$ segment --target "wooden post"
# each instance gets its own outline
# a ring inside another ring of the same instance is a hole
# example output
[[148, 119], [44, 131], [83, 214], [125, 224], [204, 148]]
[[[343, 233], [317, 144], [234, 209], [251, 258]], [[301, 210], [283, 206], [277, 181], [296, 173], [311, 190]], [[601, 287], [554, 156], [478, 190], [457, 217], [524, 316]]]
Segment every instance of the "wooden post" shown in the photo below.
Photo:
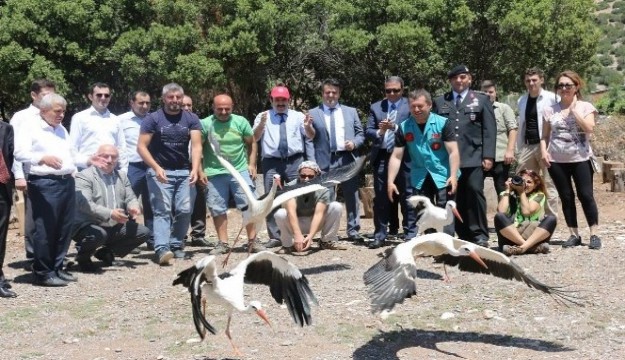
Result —
[[373, 218], [373, 209], [374, 189], [372, 186], [368, 186], [360, 189], [359, 190], [360, 197], [363, 207], [364, 218]]
[[611, 182], [611, 191], [614, 192], [625, 192], [625, 168], [612, 168], [611, 171], [613, 172], [613, 176]]
[[612, 169], [615, 168], [622, 168], [625, 166], [623, 162], [611, 161], [605, 160], [602, 164], [603, 183], [607, 183], [611, 182], [614, 175]]

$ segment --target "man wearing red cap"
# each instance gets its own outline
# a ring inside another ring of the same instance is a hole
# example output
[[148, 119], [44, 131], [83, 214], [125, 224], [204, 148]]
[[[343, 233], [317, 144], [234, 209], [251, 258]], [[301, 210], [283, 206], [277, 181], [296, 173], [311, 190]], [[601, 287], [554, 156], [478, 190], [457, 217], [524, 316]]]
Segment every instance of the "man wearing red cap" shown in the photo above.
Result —
[[489, 98], [483, 94], [475, 92], [470, 89], [472, 78], [467, 65], [458, 65], [448, 72], [448, 77], [452, 90], [434, 100], [432, 111], [451, 120], [460, 155], [460, 168], [462, 174], [458, 180], [458, 185], [456, 201], [458, 211], [465, 222], [456, 222], [456, 232], [461, 239], [473, 242], [481, 246], [488, 246], [489, 239], [486, 215], [486, 203], [483, 190], [484, 178], [483, 173], [490, 170], [494, 162], [496, 151], [496, 122], [492, 105]]
[[[306, 159], [312, 157], [314, 150], [312, 140], [315, 136], [315, 131], [312, 125], [312, 119], [301, 112], [289, 109], [290, 92], [283, 84], [279, 84], [270, 91], [270, 100], [272, 108], [257, 115], [255, 119], [253, 128], [255, 140], [260, 141], [261, 165], [264, 177], [264, 189], [268, 192], [272, 185], [273, 174], [279, 174], [285, 183], [298, 178], [298, 166]], [[266, 218], [269, 242], [264, 245], [268, 247], [276, 247], [281, 245], [280, 238], [280, 232], [274, 218], [274, 211]]]

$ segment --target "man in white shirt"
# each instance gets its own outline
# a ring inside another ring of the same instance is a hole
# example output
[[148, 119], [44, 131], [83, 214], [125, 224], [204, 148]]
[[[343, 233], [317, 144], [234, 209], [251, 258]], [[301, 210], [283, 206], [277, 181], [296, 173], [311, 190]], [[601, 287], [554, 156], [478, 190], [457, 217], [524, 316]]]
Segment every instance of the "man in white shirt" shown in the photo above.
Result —
[[123, 131], [126, 144], [126, 157], [128, 161], [127, 169], [121, 169], [127, 172], [127, 175], [134, 193], [137, 198], [141, 197], [141, 201], [143, 212], [144, 225], [150, 229], [150, 237], [146, 242], [148, 249], [153, 250], [154, 243], [153, 226], [153, 216], [147, 186], [146, 174], [147, 166], [137, 152], [137, 144], [140, 132], [140, 127], [143, 120], [150, 110], [151, 104], [151, 99], [149, 94], [144, 91], [133, 91], [129, 97], [129, 103], [131, 110], [118, 116]]
[[66, 100], [58, 94], [47, 94], [40, 102], [40, 119], [31, 126], [28, 131], [19, 131], [15, 157], [18, 161], [30, 164], [28, 179], [29, 205], [32, 210], [32, 219], [34, 226], [34, 233], [38, 236], [33, 237], [34, 253], [33, 271], [35, 285], [46, 286], [65, 286], [71, 281], [77, 280], [63, 269], [63, 262], [71, 240], [71, 234], [75, 211], [75, 181], [72, 175], [76, 170], [73, 150], [69, 141], [69, 135], [61, 123], [65, 114]]
[[[11, 119], [10, 123], [13, 127], [15, 135], [22, 129], [30, 130], [26, 124], [29, 120], [34, 121], [38, 121], [40, 117], [39, 104], [42, 98], [46, 95], [51, 93], [55, 93], [55, 84], [47, 79], [39, 79], [32, 82], [30, 95], [32, 99], [32, 103], [26, 108], [15, 113]], [[26, 190], [27, 182], [26, 174], [28, 174], [28, 162], [25, 169], [23, 164], [18, 161], [14, 161], [12, 169], [15, 176], [15, 188], [23, 192], [25, 202], [28, 203]], [[30, 262], [33, 258], [33, 246], [31, 238], [31, 234], [33, 230], [33, 225], [31, 221], [32, 215], [29, 207], [25, 207], [25, 232], [24, 236], [25, 244], [26, 257], [29, 262], [28, 266], [30, 267]]]
[[542, 136], [543, 120], [543, 110], [559, 102], [557, 96], [552, 92], [543, 89], [542, 86], [544, 82], [544, 72], [540, 69], [535, 67], [526, 70], [524, 77], [524, 82], [528, 92], [521, 97], [518, 102], [519, 117], [517, 139], [517, 169], [530, 169], [540, 174], [544, 180], [547, 192], [547, 203], [545, 207], [545, 213], [557, 216], [559, 207], [559, 196], [551, 178], [544, 164], [541, 160], [540, 140]]
[[98, 82], [92, 85], [90, 93], [88, 96], [92, 106], [87, 109], [77, 113], [72, 118], [70, 129], [70, 139], [72, 146], [76, 153], [76, 164], [81, 170], [91, 165], [91, 159], [100, 145], [107, 144], [114, 145], [118, 148], [121, 155], [119, 162], [120, 169], [127, 169], [128, 165], [128, 161], [126, 157], [126, 144], [124, 134], [118, 118], [107, 109], [110, 101], [111, 92], [110, 88], [107, 84]]

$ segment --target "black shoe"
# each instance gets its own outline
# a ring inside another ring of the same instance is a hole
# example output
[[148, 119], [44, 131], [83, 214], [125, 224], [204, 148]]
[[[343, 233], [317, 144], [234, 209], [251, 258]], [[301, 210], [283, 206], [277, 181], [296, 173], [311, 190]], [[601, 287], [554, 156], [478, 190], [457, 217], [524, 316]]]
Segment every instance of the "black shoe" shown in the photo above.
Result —
[[89, 259], [87, 260], [81, 260], [77, 261], [78, 263], [78, 268], [81, 272], [86, 273], [99, 273], [103, 270], [98, 266], [96, 265]]
[[581, 237], [579, 236], [571, 235], [562, 245], [563, 248], [568, 248], [578, 246], [582, 244]]
[[112, 266], [114, 261], [115, 257], [113, 253], [109, 248], [105, 247], [102, 247], [96, 251], [94, 255], [94, 257], [102, 261], [105, 266]]
[[58, 270], [56, 273], [58, 278], [68, 282], [76, 282], [77, 280], [78, 279], [68, 272], [64, 270]]
[[590, 238], [589, 245], [589, 249], [593, 249], [598, 250], [602, 247], [601, 241], [599, 237], [595, 235], [592, 235]]
[[280, 240], [276, 239], [270, 239], [269, 241], [263, 244], [262, 245], [266, 248], [274, 248], [282, 246], [282, 242]]
[[147, 250], [152, 251], [154, 251], [154, 243], [152, 242], [146, 242], [146, 246]]
[[354, 234], [348, 235], [348, 240], [356, 243], [360, 243], [364, 242], [364, 239], [360, 234], [356, 233]]
[[67, 286], [68, 282], [58, 277], [54, 276], [49, 276], [51, 277], [43, 278], [37, 277], [34, 282], [34, 285], [40, 286], [51, 287], [58, 287]]
[[373, 241], [369, 242], [368, 247], [370, 249], [375, 249], [385, 246], [385, 240], [381, 239], [374, 239]]
[[489, 248], [489, 243], [487, 239], [480, 239], [476, 241], [475, 244], [482, 247]]
[[214, 244], [207, 240], [208, 239], [197, 237], [199, 238], [192, 238], [189, 244], [189, 245], [199, 247], [208, 247], [214, 245]]
[[136, 255], [141, 254], [141, 250], [138, 248], [134, 248], [136, 249], [132, 249], [129, 253], [129, 254], [134, 255]]
[[8, 288], [5, 283], [3, 286], [0, 286], [0, 297], [5, 298], [10, 298], [17, 297], [17, 294]]

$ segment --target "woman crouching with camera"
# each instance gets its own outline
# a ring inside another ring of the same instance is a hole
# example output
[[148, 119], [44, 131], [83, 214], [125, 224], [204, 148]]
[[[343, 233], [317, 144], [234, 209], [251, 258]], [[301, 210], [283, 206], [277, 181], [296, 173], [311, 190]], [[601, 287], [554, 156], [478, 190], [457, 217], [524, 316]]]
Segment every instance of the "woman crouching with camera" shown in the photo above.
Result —
[[514, 176], [508, 179], [505, 184], [506, 190], [500, 193], [500, 198], [494, 223], [498, 238], [499, 250], [508, 255], [520, 255], [526, 253], [549, 253], [549, 241], [557, 225], [557, 218], [552, 215], [545, 215], [544, 208], [546, 199], [544, 182], [538, 173], [528, 169], [524, 169]]

